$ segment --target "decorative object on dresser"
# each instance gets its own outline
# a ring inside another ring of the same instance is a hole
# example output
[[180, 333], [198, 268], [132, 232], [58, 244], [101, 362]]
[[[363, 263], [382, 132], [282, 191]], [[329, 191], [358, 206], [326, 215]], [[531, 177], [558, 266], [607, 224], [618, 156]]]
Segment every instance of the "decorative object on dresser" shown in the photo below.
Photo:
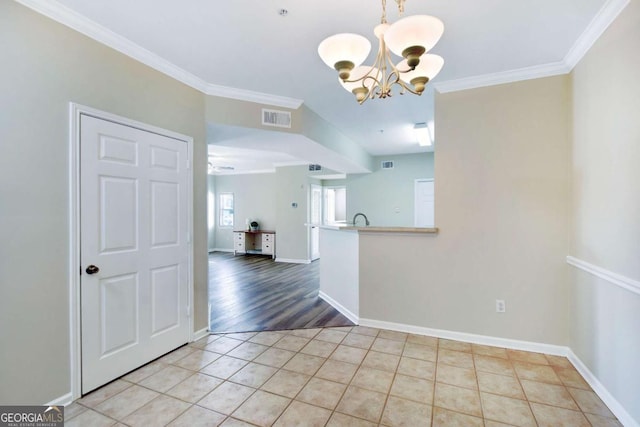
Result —
[[239, 254], [254, 254], [271, 255], [272, 259], [275, 259], [275, 231], [259, 230], [234, 230], [234, 255]]

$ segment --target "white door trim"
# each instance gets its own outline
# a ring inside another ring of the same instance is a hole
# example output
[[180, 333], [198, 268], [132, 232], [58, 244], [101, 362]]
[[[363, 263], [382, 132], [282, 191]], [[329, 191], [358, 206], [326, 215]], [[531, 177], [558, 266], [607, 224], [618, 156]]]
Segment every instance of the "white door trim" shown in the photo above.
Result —
[[69, 225], [70, 232], [68, 244], [69, 250], [69, 297], [70, 373], [71, 396], [73, 401], [81, 397], [81, 336], [80, 313], [80, 180], [80, 119], [82, 115], [90, 116], [161, 135], [187, 143], [188, 157], [188, 179], [187, 204], [189, 259], [188, 267], [189, 335], [189, 342], [194, 340], [193, 314], [194, 296], [193, 269], [193, 158], [193, 138], [188, 136], [150, 125], [72, 102], [68, 105], [70, 118], [69, 127]]

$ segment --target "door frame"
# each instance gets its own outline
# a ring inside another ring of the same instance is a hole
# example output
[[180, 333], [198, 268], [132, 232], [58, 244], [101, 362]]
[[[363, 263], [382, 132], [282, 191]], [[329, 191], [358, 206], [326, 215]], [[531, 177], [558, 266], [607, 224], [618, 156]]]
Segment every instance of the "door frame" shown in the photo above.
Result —
[[415, 203], [417, 196], [418, 183], [421, 182], [434, 182], [434, 225], [433, 225], [435, 228], [435, 179], [433, 178], [419, 178], [414, 180], [414, 226], [416, 226], [416, 221], [418, 213], [418, 207], [416, 203]]
[[70, 348], [70, 373], [71, 401], [81, 398], [81, 331], [80, 316], [81, 312], [80, 289], [80, 142], [80, 120], [82, 115], [89, 116], [172, 138], [186, 143], [188, 154], [187, 209], [188, 233], [187, 242], [189, 246], [188, 277], [188, 298], [189, 334], [187, 338], [190, 343], [194, 338], [194, 318], [193, 314], [194, 300], [194, 279], [193, 211], [193, 138], [188, 136], [76, 103], [69, 102], [69, 206], [69, 227], [70, 231], [68, 244], [69, 254], [69, 326]]

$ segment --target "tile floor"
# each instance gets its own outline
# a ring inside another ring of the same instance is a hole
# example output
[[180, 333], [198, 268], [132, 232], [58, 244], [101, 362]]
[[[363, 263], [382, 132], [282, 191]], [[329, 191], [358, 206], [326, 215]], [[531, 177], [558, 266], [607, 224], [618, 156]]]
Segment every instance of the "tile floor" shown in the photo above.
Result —
[[89, 394], [66, 408], [67, 426], [229, 426], [410, 426], [541, 426], [617, 426], [621, 425], [566, 358], [478, 345], [418, 335], [355, 326], [347, 327], [270, 332], [211, 335], [177, 350]]

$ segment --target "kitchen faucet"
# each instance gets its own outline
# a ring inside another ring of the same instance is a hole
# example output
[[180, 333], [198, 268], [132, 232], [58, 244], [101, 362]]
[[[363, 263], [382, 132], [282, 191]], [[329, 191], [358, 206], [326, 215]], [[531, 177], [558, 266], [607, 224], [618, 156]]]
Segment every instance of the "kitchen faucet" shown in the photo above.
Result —
[[370, 224], [370, 223], [367, 217], [364, 213], [356, 213], [353, 218], [352, 222], [355, 227], [356, 223], [356, 220], [358, 216], [360, 216], [364, 217], [366, 226], [369, 226]]

